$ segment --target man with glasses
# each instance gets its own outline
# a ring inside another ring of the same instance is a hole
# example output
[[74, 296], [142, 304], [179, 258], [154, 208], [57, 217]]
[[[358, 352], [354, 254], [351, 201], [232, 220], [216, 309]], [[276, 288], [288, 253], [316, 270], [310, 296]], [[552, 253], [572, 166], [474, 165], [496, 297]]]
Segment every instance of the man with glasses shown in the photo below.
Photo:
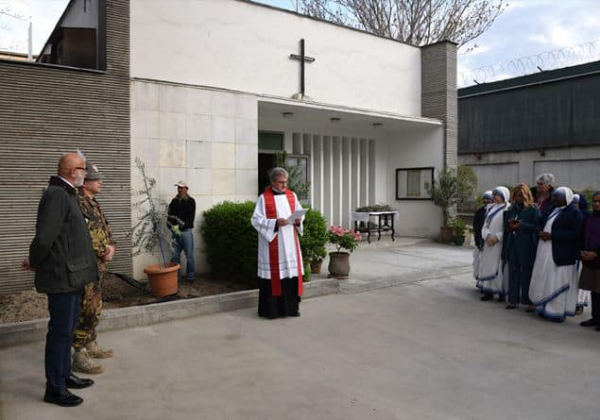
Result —
[[177, 188], [177, 196], [170, 202], [168, 210], [168, 222], [173, 234], [173, 254], [170, 262], [181, 264], [181, 252], [183, 251], [187, 259], [186, 270], [186, 280], [191, 283], [195, 280], [194, 247], [193, 231], [196, 208], [195, 200], [188, 194], [189, 187], [185, 181], [181, 181], [175, 184]]
[[82, 291], [86, 284], [98, 278], [94, 251], [86, 223], [79, 207], [77, 196], [77, 187], [83, 185], [86, 172], [86, 161], [82, 154], [69, 152], [60, 158], [57, 176], [52, 176], [39, 204], [34, 238], [30, 246], [29, 258], [23, 261], [23, 269], [35, 270], [35, 285], [38, 292], [47, 294], [49, 315], [48, 332], [46, 337], [45, 358], [46, 390], [43, 401], [61, 406], [76, 406], [84, 401], [66, 388], [84, 388], [93, 385], [93, 380], [75, 377], [71, 371], [71, 348], [73, 332], [78, 320]]
[[302, 286], [303, 264], [298, 235], [302, 234], [303, 224], [302, 207], [296, 194], [287, 188], [289, 173], [283, 168], [277, 167], [272, 170], [270, 175], [271, 185], [266, 188], [257, 201], [251, 222], [258, 233], [258, 264], [259, 292], [258, 315], [262, 317], [271, 319], [288, 316], [296, 317], [300, 316], [299, 307], [303, 290]]

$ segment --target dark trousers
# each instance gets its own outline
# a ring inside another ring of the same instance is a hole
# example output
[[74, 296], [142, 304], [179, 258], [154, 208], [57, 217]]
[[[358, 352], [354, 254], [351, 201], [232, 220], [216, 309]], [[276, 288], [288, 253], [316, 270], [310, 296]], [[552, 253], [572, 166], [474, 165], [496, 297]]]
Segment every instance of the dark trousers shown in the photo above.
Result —
[[532, 303], [529, 298], [529, 291], [533, 265], [529, 264], [523, 264], [519, 262], [517, 258], [511, 258], [509, 261], [509, 282], [508, 301], [513, 304], [519, 304], [519, 303], [528, 305]]
[[591, 292], [591, 315], [593, 319], [595, 319], [600, 325], [600, 293], [592, 291]]
[[48, 308], [50, 317], [46, 339], [45, 356], [45, 363], [46, 385], [49, 389], [57, 391], [66, 388], [66, 379], [71, 375], [71, 348], [74, 328], [76, 327], [80, 309], [81, 295], [81, 291], [70, 293], [48, 294]]

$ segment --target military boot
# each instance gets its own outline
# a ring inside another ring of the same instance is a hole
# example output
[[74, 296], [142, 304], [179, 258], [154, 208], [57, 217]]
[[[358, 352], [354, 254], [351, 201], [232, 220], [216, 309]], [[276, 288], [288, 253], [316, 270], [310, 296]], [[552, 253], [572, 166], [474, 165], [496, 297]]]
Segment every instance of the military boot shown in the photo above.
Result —
[[80, 372], [88, 374], [98, 374], [104, 372], [104, 368], [99, 364], [92, 359], [85, 348], [75, 351], [73, 356], [72, 367], [72, 371]]
[[113, 349], [106, 349], [99, 346], [96, 341], [92, 341], [86, 345], [86, 349], [90, 357], [100, 359], [111, 358], [113, 355]]

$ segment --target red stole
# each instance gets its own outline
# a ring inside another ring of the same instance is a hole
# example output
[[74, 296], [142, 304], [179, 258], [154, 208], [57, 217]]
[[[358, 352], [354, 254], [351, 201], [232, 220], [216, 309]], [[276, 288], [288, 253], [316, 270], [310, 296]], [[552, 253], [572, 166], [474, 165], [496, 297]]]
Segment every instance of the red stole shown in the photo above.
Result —
[[[271, 280], [272, 296], [282, 296], [282, 292], [279, 265], [278, 235], [269, 243], [269, 253]], [[275, 203], [274, 194], [272, 187], [267, 187], [264, 192], [265, 208], [267, 219], [277, 219], [277, 211]], [[303, 283], [301, 261], [301, 256], [297, 230], [293, 228], [296, 248], [298, 267], [298, 295], [301, 296]], [[294, 193], [287, 188], [285, 193], [292, 213], [295, 211], [295, 200]]]

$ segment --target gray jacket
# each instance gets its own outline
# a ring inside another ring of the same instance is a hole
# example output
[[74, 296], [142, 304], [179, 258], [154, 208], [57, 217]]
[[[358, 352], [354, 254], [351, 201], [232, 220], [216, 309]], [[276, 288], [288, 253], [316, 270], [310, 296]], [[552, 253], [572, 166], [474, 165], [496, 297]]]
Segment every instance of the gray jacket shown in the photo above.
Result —
[[38, 292], [50, 294], [75, 292], [82, 289], [88, 283], [98, 279], [95, 257], [89, 232], [83, 216], [80, 210], [75, 189], [58, 177], [52, 177], [49, 184], [40, 201], [38, 210], [35, 236], [30, 246], [29, 258], [31, 267], [35, 269], [35, 285]]

